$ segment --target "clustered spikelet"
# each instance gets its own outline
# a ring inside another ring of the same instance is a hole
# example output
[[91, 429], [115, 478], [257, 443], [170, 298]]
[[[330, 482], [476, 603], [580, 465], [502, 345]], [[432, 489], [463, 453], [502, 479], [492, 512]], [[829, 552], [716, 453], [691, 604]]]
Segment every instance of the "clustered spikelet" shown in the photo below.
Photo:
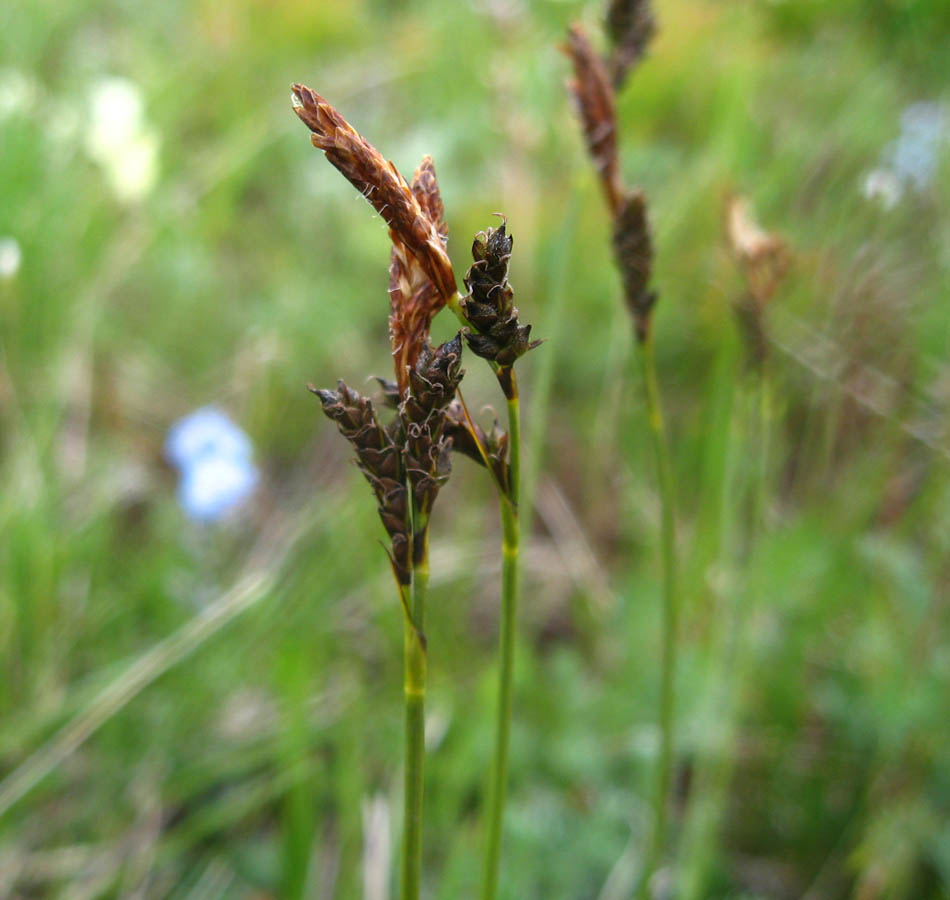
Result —
[[[445, 305], [446, 299], [433, 282], [426, 270], [402, 240], [393, 242], [390, 266], [390, 332], [397, 382], [401, 394], [405, 394], [409, 372], [415, 365], [421, 348], [426, 342], [433, 317]], [[444, 219], [444, 210], [432, 159], [426, 155], [414, 175], [411, 187], [412, 194], [433, 225], [444, 247], [447, 243], [448, 229]]]
[[513, 290], [508, 280], [508, 270], [513, 241], [503, 223], [499, 228], [480, 233], [475, 238], [472, 248], [474, 263], [465, 276], [468, 295], [460, 301], [466, 319], [474, 327], [463, 332], [470, 348], [476, 355], [491, 361], [502, 369], [510, 368], [519, 357], [540, 343], [529, 341], [531, 325], [519, 325], [518, 311], [513, 302]]
[[434, 349], [428, 342], [432, 318], [456, 292], [455, 278], [446, 249], [448, 233], [433, 161], [426, 156], [413, 176], [412, 185], [319, 94], [297, 83], [292, 88], [294, 110], [311, 131], [311, 142], [365, 197], [389, 225], [392, 244], [390, 264], [390, 325], [396, 382], [381, 381], [385, 401], [398, 410], [390, 424], [382, 425], [371, 401], [339, 382], [337, 391], [313, 389], [327, 414], [356, 450], [357, 463], [375, 492], [381, 519], [391, 541], [390, 561], [400, 586], [412, 584], [412, 569], [424, 551], [429, 514], [439, 490], [449, 476], [452, 438], [446, 431], [446, 409], [453, 399], [462, 376], [460, 335]]
[[[354, 447], [358, 466], [371, 485], [379, 505], [379, 515], [391, 541], [391, 561], [394, 573], [400, 584], [409, 585], [413, 546], [418, 553], [426, 525], [425, 521], [438, 493], [450, 474], [451, 435], [446, 428], [446, 408], [452, 400], [461, 379], [461, 338], [457, 336], [435, 349], [426, 344], [409, 376], [409, 389], [402, 400], [395, 382], [382, 381], [385, 402], [398, 404], [396, 416], [387, 426], [381, 424], [372, 402], [340, 381], [336, 391], [310, 388], [321, 400], [324, 413], [336, 422], [340, 431]], [[414, 508], [421, 521], [413, 523], [410, 513], [410, 488]]]
[[609, 6], [606, 21], [607, 32], [614, 47], [610, 62], [611, 72], [614, 88], [620, 90], [630, 70], [638, 64], [645, 54], [646, 50], [656, 31], [656, 22], [649, 0], [612, 0]]
[[293, 107], [298, 116], [312, 132], [311, 141], [371, 204], [389, 226], [394, 245], [401, 244], [416, 258], [445, 300], [456, 293], [455, 278], [442, 235], [398, 170], [352, 127], [336, 109], [318, 93], [301, 84], [293, 84], [292, 89]]
[[340, 379], [337, 391], [309, 388], [319, 397], [325, 414], [336, 422], [341, 433], [354, 447], [358, 465], [372, 487], [378, 503], [379, 515], [391, 541], [391, 564], [397, 580], [402, 586], [410, 584], [411, 548], [408, 494], [405, 475], [405, 463], [393, 428], [384, 428], [380, 423], [371, 401], [352, 390]]
[[613, 47], [612, 53], [605, 59], [601, 58], [580, 26], [571, 26], [564, 50], [573, 63], [574, 78], [567, 84], [580, 118], [589, 155], [599, 176], [613, 221], [613, 240], [614, 256], [622, 277], [625, 299], [633, 320], [637, 338], [641, 343], [647, 339], [657, 294], [649, 288], [653, 255], [646, 200], [642, 190], [624, 188], [617, 147], [617, 122], [615, 90], [622, 85], [630, 71], [642, 58], [657, 28], [649, 0], [613, 0], [609, 7], [606, 24]]
[[416, 365], [410, 372], [408, 390], [399, 410], [399, 419], [404, 436], [408, 482], [412, 489], [416, 509], [423, 517], [427, 517], [438, 492], [449, 476], [452, 438], [445, 434], [446, 408], [453, 399], [463, 374], [460, 367], [462, 348], [460, 335], [434, 349], [425, 345]]

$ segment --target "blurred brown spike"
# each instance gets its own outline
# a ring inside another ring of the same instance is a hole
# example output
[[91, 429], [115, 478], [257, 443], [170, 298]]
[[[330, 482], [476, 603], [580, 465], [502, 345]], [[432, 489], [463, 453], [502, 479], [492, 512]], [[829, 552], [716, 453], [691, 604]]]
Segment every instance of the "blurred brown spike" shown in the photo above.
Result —
[[656, 301], [656, 294], [649, 289], [653, 255], [652, 241], [650, 236], [645, 197], [640, 189], [634, 189], [625, 196], [614, 223], [614, 248], [616, 260], [621, 272], [626, 302], [633, 317], [638, 339], [643, 342], [648, 333], [652, 309]]
[[405, 180], [392, 163], [388, 161], [347, 122], [342, 115], [319, 94], [301, 84], [293, 84], [292, 89], [293, 109], [312, 132], [311, 141], [372, 205], [388, 224], [394, 244], [400, 242], [413, 254], [446, 300], [456, 292], [455, 276], [438, 225], [431, 220]]
[[745, 273], [749, 291], [760, 306], [764, 305], [776, 291], [787, 271], [789, 260], [785, 243], [778, 235], [766, 232], [756, 220], [748, 202], [742, 197], [734, 197], [729, 200], [727, 210], [727, 231], [732, 251]]
[[572, 60], [575, 77], [568, 85], [581, 120], [589, 153], [600, 176], [611, 211], [616, 215], [621, 206], [623, 193], [616, 142], [616, 113], [614, 92], [606, 68], [581, 27], [575, 24], [569, 28], [567, 41], [563, 49]]
[[766, 232], [756, 220], [748, 202], [742, 197], [731, 197], [727, 206], [727, 232], [732, 252], [744, 274], [746, 284], [745, 291], [732, 303], [749, 355], [750, 362], [756, 367], [761, 367], [768, 354], [768, 343], [765, 320], [765, 308], [785, 277], [789, 264], [789, 254], [785, 243], [778, 235]]
[[642, 60], [649, 44], [656, 32], [656, 22], [650, 0], [611, 0], [606, 19], [607, 31], [614, 48], [609, 63], [614, 89], [620, 89], [630, 71]]
[[[431, 321], [446, 303], [447, 298], [440, 292], [416, 257], [404, 243], [394, 239], [390, 267], [390, 337], [393, 350], [395, 374], [401, 394], [405, 394], [408, 374], [415, 366], [423, 347], [427, 345]], [[443, 246], [447, 243], [448, 228], [444, 220], [444, 210], [432, 159], [426, 155], [414, 174], [411, 190], [420, 207], [432, 223]]]

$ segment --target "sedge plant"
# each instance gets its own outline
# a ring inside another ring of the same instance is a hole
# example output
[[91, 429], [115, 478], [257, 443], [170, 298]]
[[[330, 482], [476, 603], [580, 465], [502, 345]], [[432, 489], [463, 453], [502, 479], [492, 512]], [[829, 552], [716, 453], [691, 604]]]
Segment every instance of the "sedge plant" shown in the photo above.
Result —
[[468, 293], [459, 299], [457, 310], [467, 327], [462, 331], [472, 352], [489, 362], [506, 399], [508, 432], [500, 431], [496, 423], [488, 434], [473, 422], [461, 399], [450, 413], [457, 422], [459, 437], [455, 445], [486, 466], [492, 476], [498, 491], [502, 531], [502, 586], [499, 637], [499, 667], [495, 743], [487, 803], [487, 829], [483, 859], [481, 900], [493, 900], [497, 896], [504, 812], [507, 789], [508, 754], [512, 713], [516, 617], [520, 575], [521, 422], [519, 390], [514, 365], [518, 358], [541, 342], [529, 340], [531, 326], [520, 324], [508, 278], [509, 262], [513, 241], [505, 222], [499, 227], [477, 235], [472, 248], [474, 263], [464, 278]]
[[650, 286], [654, 251], [648, 220], [648, 205], [643, 189], [624, 186], [618, 150], [617, 92], [643, 58], [657, 27], [649, 0], [611, 0], [605, 23], [611, 50], [602, 58], [580, 25], [571, 26], [564, 49], [573, 64], [574, 77], [569, 86], [584, 133], [587, 150], [601, 182], [612, 224], [614, 258], [620, 274], [627, 308], [632, 318], [644, 388], [649, 435], [655, 461], [661, 505], [662, 623], [660, 678], [660, 752], [652, 803], [652, 832], [639, 880], [638, 896], [648, 897], [652, 878], [663, 850], [667, 826], [667, 811], [673, 771], [674, 685], [678, 609], [676, 581], [674, 482], [656, 370], [652, 316], [658, 295]]
[[[311, 132], [311, 142], [364, 196], [388, 224], [392, 246], [389, 271], [390, 333], [396, 380], [379, 379], [384, 403], [396, 413], [385, 425], [371, 402], [340, 381], [336, 390], [311, 389], [356, 451], [357, 464], [373, 488], [389, 543], [388, 553], [404, 615], [405, 768], [401, 900], [416, 900], [420, 895], [423, 803], [424, 735], [427, 653], [425, 622], [429, 575], [429, 522], [434, 499], [449, 476], [453, 448], [487, 467], [497, 487], [501, 509], [503, 562], [499, 693], [495, 750], [489, 794], [483, 897], [496, 896], [512, 702], [514, 632], [519, 576], [520, 401], [513, 363], [540, 342], [529, 340], [530, 326], [520, 324], [507, 274], [512, 244], [506, 223], [477, 235], [472, 246], [473, 264], [465, 276], [466, 294], [459, 294], [447, 247], [448, 231], [433, 161], [426, 156], [409, 182], [318, 93], [298, 83], [292, 86], [293, 109]], [[459, 393], [463, 339], [472, 352], [489, 363], [506, 398], [508, 431], [495, 425], [487, 432], [472, 420]], [[464, 326], [454, 338], [434, 348], [429, 339], [433, 317], [448, 305]]]

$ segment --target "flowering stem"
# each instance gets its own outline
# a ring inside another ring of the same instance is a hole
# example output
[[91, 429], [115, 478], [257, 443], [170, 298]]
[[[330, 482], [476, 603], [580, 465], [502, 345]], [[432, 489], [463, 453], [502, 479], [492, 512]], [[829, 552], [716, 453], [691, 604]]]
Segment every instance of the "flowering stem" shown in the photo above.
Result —
[[649, 430], [656, 463], [662, 511], [661, 545], [663, 577], [663, 606], [661, 656], [660, 719], [661, 739], [659, 764], [653, 802], [653, 832], [637, 894], [641, 898], [649, 898], [649, 885], [661, 854], [667, 826], [667, 805], [672, 778], [673, 756], [673, 720], [676, 638], [678, 614], [675, 581], [675, 534], [673, 477], [657, 380], [652, 329], [640, 343], [640, 358], [645, 388]]
[[401, 900], [419, 900], [421, 876], [424, 747], [424, 714], [426, 683], [426, 650], [424, 634], [425, 605], [428, 589], [429, 574], [428, 553], [428, 535], [426, 529], [421, 556], [414, 562], [405, 628], [405, 663], [404, 684], [406, 711], [406, 737], [404, 821]]
[[502, 381], [507, 398], [509, 446], [509, 467], [508, 492], [499, 495], [503, 537], [502, 593], [499, 642], [500, 662], [495, 748], [488, 802], [488, 831], [484, 856], [482, 900], [494, 900], [497, 892], [504, 811], [506, 799], [509, 741], [511, 724], [516, 611], [519, 581], [520, 539], [518, 507], [521, 475], [520, 470], [520, 404], [514, 371], [509, 369], [506, 380]]

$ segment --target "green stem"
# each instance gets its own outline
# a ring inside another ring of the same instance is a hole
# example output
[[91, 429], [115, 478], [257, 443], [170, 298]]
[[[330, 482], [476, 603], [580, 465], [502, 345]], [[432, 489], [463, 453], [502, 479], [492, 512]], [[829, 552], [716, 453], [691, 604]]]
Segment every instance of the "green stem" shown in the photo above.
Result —
[[520, 407], [516, 381], [512, 371], [507, 395], [509, 442], [509, 493], [500, 495], [500, 506], [503, 535], [502, 595], [499, 644], [500, 648], [500, 664], [495, 748], [488, 802], [488, 831], [485, 849], [481, 900], [494, 900], [497, 894], [502, 833], [507, 784], [508, 756], [511, 721], [516, 614], [519, 579], [520, 540], [518, 507], [520, 484]]
[[404, 683], [406, 710], [406, 740], [404, 822], [401, 900], [418, 900], [420, 891], [422, 835], [424, 744], [424, 715], [426, 684], [426, 649], [424, 636], [425, 608], [429, 579], [428, 540], [426, 535], [421, 558], [414, 563], [407, 607], [410, 615], [405, 619], [405, 662]]
[[641, 343], [639, 353], [644, 381], [649, 428], [658, 476], [662, 513], [661, 541], [663, 585], [660, 702], [660, 721], [661, 739], [659, 764], [653, 804], [653, 832], [640, 883], [638, 897], [649, 898], [649, 885], [661, 855], [667, 827], [667, 807], [672, 779], [673, 757], [674, 688], [676, 641], [678, 615], [675, 580], [675, 533], [673, 476], [657, 380], [652, 330]]
[[[733, 598], [722, 625], [720, 658], [709, 680], [721, 686], [713, 706], [719, 736], [710, 749], [708, 759], [699, 758], [694, 775], [694, 801], [692, 839], [686, 860], [682, 888], [677, 895], [686, 900], [696, 900], [706, 895], [706, 884], [717, 841], [734, 766], [736, 737], [751, 652], [748, 636], [756, 597], [755, 585], [743, 584]], [[755, 391], [744, 398], [739, 417], [740, 455], [744, 463], [750, 455], [756, 457], [756, 470], [751, 490], [750, 518], [744, 525], [742, 560], [737, 560], [738, 550], [725, 555], [724, 563], [730, 565], [747, 561], [761, 535], [767, 532], [767, 504], [770, 474], [769, 454], [772, 416], [771, 388], [767, 368], [762, 368]], [[730, 483], [736, 480], [733, 472]], [[736, 469], [733, 461], [729, 469]]]

